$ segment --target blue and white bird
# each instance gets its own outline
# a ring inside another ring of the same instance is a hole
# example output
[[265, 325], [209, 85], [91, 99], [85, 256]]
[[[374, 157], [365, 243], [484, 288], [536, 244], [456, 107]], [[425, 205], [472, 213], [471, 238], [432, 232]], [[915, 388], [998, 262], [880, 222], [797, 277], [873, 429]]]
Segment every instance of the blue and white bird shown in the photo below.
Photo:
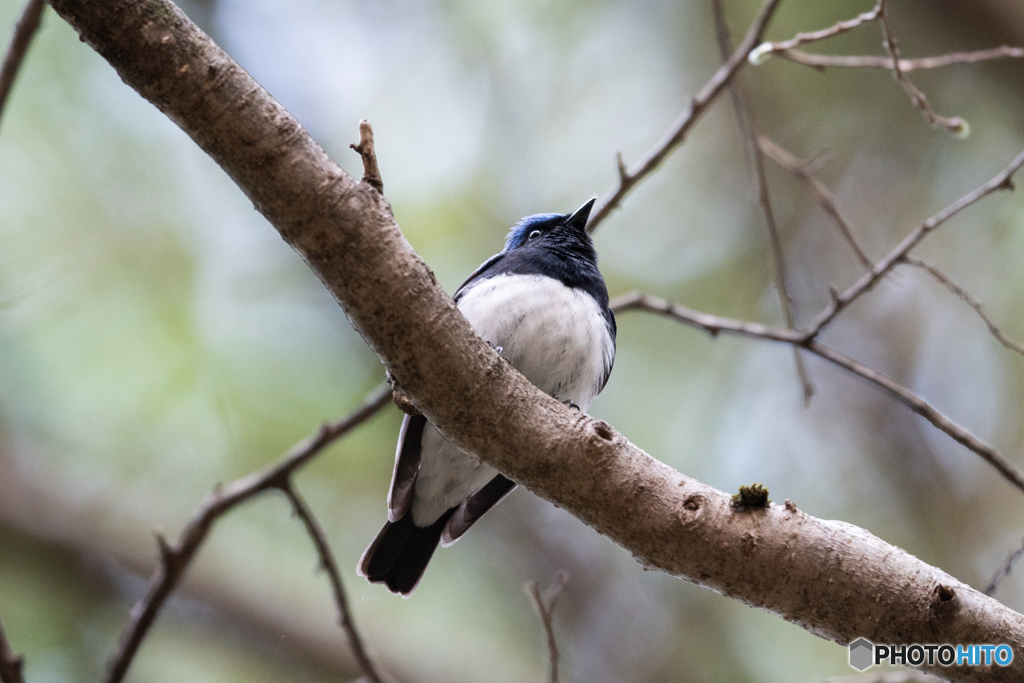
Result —
[[[569, 405], [584, 411], [603, 388], [613, 367], [616, 326], [594, 246], [585, 226], [595, 199], [591, 199], [571, 214], [539, 214], [525, 218], [510, 230], [503, 251], [484, 262], [459, 288], [453, 298], [461, 312], [484, 340], [540, 390]], [[423, 415], [405, 417], [399, 434], [395, 465], [388, 501], [388, 520], [359, 561], [358, 572], [372, 583], [384, 583], [391, 592], [408, 597], [415, 589], [439, 542], [447, 547], [461, 537], [480, 517], [512, 491], [516, 484], [473, 455], [448, 442]]]

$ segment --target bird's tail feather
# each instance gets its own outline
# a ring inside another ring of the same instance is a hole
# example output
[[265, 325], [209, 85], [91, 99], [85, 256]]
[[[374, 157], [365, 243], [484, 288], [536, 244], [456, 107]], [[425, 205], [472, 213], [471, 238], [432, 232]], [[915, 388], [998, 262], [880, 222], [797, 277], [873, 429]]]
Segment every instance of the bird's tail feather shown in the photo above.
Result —
[[413, 523], [411, 511], [395, 522], [387, 522], [363, 554], [358, 566], [358, 573], [373, 583], [384, 583], [391, 592], [409, 597], [416, 588], [441, 538], [442, 531], [456, 508], [451, 508], [429, 527], [418, 527]]

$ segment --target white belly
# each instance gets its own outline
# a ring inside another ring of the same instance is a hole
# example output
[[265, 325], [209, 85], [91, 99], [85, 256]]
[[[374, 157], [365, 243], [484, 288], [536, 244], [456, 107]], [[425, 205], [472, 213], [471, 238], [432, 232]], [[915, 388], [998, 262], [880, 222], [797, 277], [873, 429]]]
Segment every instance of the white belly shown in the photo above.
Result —
[[421, 462], [416, 482], [416, 489], [412, 507], [413, 521], [420, 527], [428, 526], [438, 519], [444, 512], [460, 503], [483, 486], [498, 474], [496, 470], [483, 463], [476, 457], [464, 451], [442, 437], [429, 421], [424, 428], [421, 443]]
[[[614, 346], [599, 307], [590, 295], [570, 288], [553, 279], [535, 275], [499, 275], [472, 286], [463, 292], [458, 307], [482, 338], [501, 350], [501, 355], [537, 387], [561, 401], [570, 401], [585, 411], [601, 388], [600, 383], [614, 353]], [[424, 430], [421, 445], [421, 462], [412, 509], [413, 518], [418, 526], [427, 526], [491, 480], [498, 472], [447, 441], [428, 423]]]
[[615, 350], [597, 302], [584, 292], [567, 287], [557, 280], [536, 275], [502, 275], [483, 281], [464, 292], [457, 306], [480, 336], [491, 344], [502, 349], [501, 355], [537, 387], [561, 401], [572, 401], [584, 411], [600, 390], [600, 383]]

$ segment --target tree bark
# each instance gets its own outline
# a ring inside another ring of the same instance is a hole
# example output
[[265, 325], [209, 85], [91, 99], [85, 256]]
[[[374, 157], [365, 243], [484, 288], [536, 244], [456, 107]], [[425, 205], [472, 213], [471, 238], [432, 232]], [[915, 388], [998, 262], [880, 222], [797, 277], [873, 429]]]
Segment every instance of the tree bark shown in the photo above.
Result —
[[52, 7], [140, 93], [188, 133], [234, 180], [281, 235], [309, 264], [343, 307], [350, 320], [420, 410], [448, 436], [535, 493], [559, 505], [622, 545], [644, 566], [667, 572], [755, 606], [766, 608], [820, 636], [845, 644], [861, 636], [877, 643], [1007, 643], [1018, 653], [1010, 669], [921, 667], [959, 681], [1024, 678], [1024, 617], [945, 573], [849, 524], [812, 518], [789, 504], [750, 511], [732, 509], [729, 496], [683, 475], [646, 454], [606, 424], [569, 409], [537, 390], [478, 338], [399, 231], [386, 199], [375, 189], [346, 175], [279, 103], [167, 0], [51, 0]]

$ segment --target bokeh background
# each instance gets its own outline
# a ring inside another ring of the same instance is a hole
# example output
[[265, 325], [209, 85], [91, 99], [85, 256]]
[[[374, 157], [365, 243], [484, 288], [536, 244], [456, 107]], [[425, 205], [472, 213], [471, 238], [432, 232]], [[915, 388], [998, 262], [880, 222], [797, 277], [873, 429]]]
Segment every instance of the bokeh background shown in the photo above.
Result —
[[[155, 562], [154, 527], [174, 537], [208, 490], [266, 464], [325, 421], [349, 412], [383, 379], [383, 369], [321, 285], [220, 169], [48, 10], [0, 124], [0, 617], [32, 683], [95, 681]], [[361, 174], [359, 157], [348, 148], [361, 118], [372, 120], [386, 191], [403, 231], [449, 291], [501, 245], [507, 228], [527, 213], [568, 210], [614, 186], [617, 150], [630, 162], [655, 142], [720, 63], [706, 1], [502, 1], [190, 0], [181, 7], [291, 111], [350, 174]], [[382, 521], [400, 413], [391, 407], [303, 469], [297, 483], [326, 527], [366, 641], [387, 668], [409, 681], [541, 681], [546, 673], [545, 637], [522, 584], [570, 572], [554, 621], [568, 681], [802, 681], [849, 672], [845, 650], [764, 612], [639, 566], [626, 552], [564, 512], [520, 489], [458, 544], [437, 554], [415, 597], [403, 601], [355, 577], [355, 561]], [[608, 386], [590, 410], [670, 466], [726, 491], [756, 481], [813, 515], [854, 523], [981, 588], [1024, 534], [1024, 498], [973, 455], [874, 388], [812, 358], [807, 363], [818, 394], [805, 410], [788, 347], [705, 334], [640, 312], [619, 317], [618, 358]], [[928, 128], [886, 71], [811, 70], [777, 59], [742, 75], [760, 129], [800, 157], [831, 154], [821, 173], [869, 254], [877, 260], [919, 222], [998, 173], [1024, 145], [1024, 64], [1019, 60], [960, 66], [912, 75], [940, 113], [968, 118], [972, 133], [965, 141]], [[222, 520], [132, 666], [130, 681], [325, 681], [355, 677], [312, 546], [283, 498], [269, 494]], [[770, 249], [731, 105], [723, 96], [680, 149], [594, 235], [612, 295], [638, 289], [716, 314], [781, 324]], [[824, 339], [906, 385], [1018, 464], [1024, 464], [1024, 360], [1000, 346], [968, 307], [922, 273], [899, 269], [831, 326]], [[1009, 337], [1024, 338], [1024, 198], [1001, 192], [946, 224], [916, 251], [969, 288]], [[769, 164], [769, 178], [789, 266], [797, 322], [806, 322], [859, 273], [857, 261], [822, 212], [792, 178]], [[900, 0], [891, 9], [905, 57], [1024, 43], [1024, 9], [1017, 0]], [[785, 0], [766, 35], [777, 40], [870, 10], [871, 0]], [[813, 48], [834, 54], [882, 54], [879, 30], [873, 25]], [[726, 1], [734, 37], [742, 35], [758, 3]], [[1024, 609], [1024, 577], [1014, 574], [995, 595], [1015, 609]], [[22, 2], [0, 0], [0, 28], [10, 31]]]

